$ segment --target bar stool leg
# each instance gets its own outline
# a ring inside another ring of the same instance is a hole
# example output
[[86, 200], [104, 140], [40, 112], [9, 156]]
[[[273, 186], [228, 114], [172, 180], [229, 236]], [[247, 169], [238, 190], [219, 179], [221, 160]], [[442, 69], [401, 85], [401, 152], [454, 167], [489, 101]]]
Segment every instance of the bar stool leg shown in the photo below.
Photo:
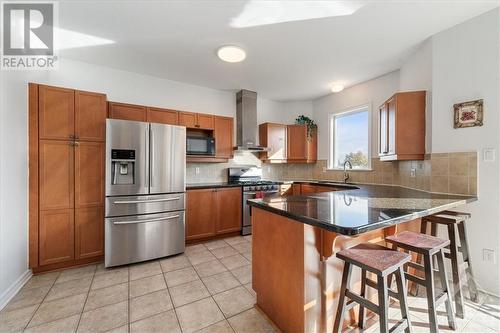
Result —
[[479, 301], [477, 287], [475, 282], [469, 255], [469, 249], [467, 240], [466, 233], [465, 221], [461, 221], [458, 225], [458, 230], [461, 246], [461, 251], [463, 256], [463, 260], [468, 264], [465, 270], [467, 276], [468, 282], [468, 286], [471, 300], [476, 303]]
[[406, 285], [403, 279], [404, 274], [404, 270], [401, 266], [398, 271], [395, 273], [396, 277], [397, 288], [398, 294], [398, 300], [399, 300], [402, 317], [402, 318], [407, 320], [407, 328], [405, 329], [405, 333], [410, 333], [412, 332], [410, 319], [409, 316], [409, 312], [407, 300], [406, 289]]
[[352, 268], [351, 263], [345, 262], [343, 271], [341, 287], [337, 312], [335, 318], [334, 326], [333, 331], [335, 333], [340, 333], [342, 328], [343, 320], [344, 322], [344, 314], [346, 306], [346, 296], [345, 296], [348, 284], [350, 279]]
[[448, 282], [446, 276], [446, 269], [444, 263], [444, 253], [442, 248], [436, 255], [438, 263], [439, 271], [439, 278], [440, 276], [442, 290], [447, 293], [447, 298], [445, 302], [446, 309], [447, 311], [448, 323], [451, 329], [455, 330], [456, 328], [455, 319], [453, 311], [451, 296], [449, 291], [449, 287]]
[[439, 333], [435, 301], [434, 276], [433, 261], [431, 255], [424, 255], [425, 278], [426, 282], [426, 288], [428, 307], [430, 330], [431, 333]]
[[377, 282], [378, 288], [378, 302], [380, 329], [380, 333], [385, 333], [389, 332], [388, 311], [388, 291], [387, 276], [377, 276], [378, 284]]
[[[365, 327], [366, 320], [365, 315], [365, 309], [364, 307], [361, 303], [359, 306], [359, 312], [358, 327], [362, 329]], [[365, 269], [362, 269], [361, 276], [361, 285], [360, 296], [364, 298], [366, 298], [366, 283], [367, 273]]]
[[453, 291], [454, 295], [454, 299], [456, 307], [456, 316], [463, 319], [464, 317], [464, 310], [463, 306], [464, 302], [462, 291], [462, 285], [460, 277], [460, 272], [458, 260], [458, 252], [455, 233], [455, 224], [448, 224], [448, 235], [450, 242], [450, 257], [452, 269]]

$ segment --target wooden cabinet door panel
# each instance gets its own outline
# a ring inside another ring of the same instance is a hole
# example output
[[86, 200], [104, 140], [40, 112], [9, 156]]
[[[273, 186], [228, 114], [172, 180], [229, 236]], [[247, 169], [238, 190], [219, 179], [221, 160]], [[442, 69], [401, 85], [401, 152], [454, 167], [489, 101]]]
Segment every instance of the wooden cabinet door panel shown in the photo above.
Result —
[[67, 140], [73, 137], [75, 131], [74, 122], [74, 90], [47, 86], [39, 85], [39, 138], [44, 139]]
[[395, 154], [396, 152], [396, 98], [392, 98], [387, 104], [387, 110], [388, 114], [387, 127], [387, 146], [388, 154]]
[[307, 129], [305, 125], [287, 125], [287, 160], [303, 160], [307, 159]]
[[104, 210], [103, 205], [99, 207], [81, 208], [75, 210], [75, 255], [76, 259], [100, 256], [104, 254]]
[[242, 215], [242, 193], [241, 188], [224, 188], [216, 190], [217, 212], [217, 223], [216, 230], [217, 234], [220, 234], [237, 231], [241, 231]]
[[127, 120], [139, 121], [143, 121], [143, 122], [147, 121], [147, 108], [143, 106], [112, 102], [109, 102], [109, 118]]
[[148, 108], [147, 114], [148, 122], [157, 123], [167, 124], [172, 125], [177, 125], [178, 123], [178, 112], [174, 110], [155, 108]]
[[287, 148], [286, 143], [287, 129], [287, 125], [275, 124], [269, 124], [268, 131], [268, 136], [267, 147], [271, 150], [268, 153], [268, 159], [273, 160], [285, 160], [287, 157]]
[[313, 193], [317, 193], [317, 191], [316, 186], [312, 185], [305, 184], [301, 184], [301, 195], [305, 195]]
[[214, 236], [216, 233], [215, 226], [216, 228], [217, 209], [215, 201], [215, 193], [213, 189], [203, 189], [199, 190], [191, 190], [187, 191], [186, 222], [186, 239], [189, 240]]
[[79, 208], [104, 205], [104, 180], [105, 158], [104, 156], [105, 144], [100, 142], [79, 142], [77, 146], [75, 146], [75, 207]]
[[197, 128], [196, 126], [197, 124], [196, 113], [184, 112], [179, 112], [178, 118], [178, 122], [180, 126], [184, 126], [188, 128]]
[[102, 94], [80, 91], [75, 91], [75, 135], [77, 139], [85, 141], [105, 141], [106, 113], [106, 95]]
[[71, 142], [67, 141], [47, 140], [40, 140], [39, 145], [39, 180], [40, 210], [57, 209], [68, 209], [74, 207], [74, 149]]
[[45, 265], [68, 261], [74, 259], [74, 209], [63, 209], [59, 210], [40, 211], [39, 230], [39, 265]]
[[203, 114], [197, 114], [197, 122], [196, 126], [197, 128], [202, 129], [213, 130], [214, 128], [214, 117], [213, 115]]
[[380, 155], [384, 155], [388, 153], [388, 111], [387, 104], [385, 104], [380, 107], [379, 112], [379, 119], [380, 123], [379, 128], [379, 153]]
[[214, 135], [215, 139], [216, 149], [216, 157], [229, 158], [233, 157], [233, 119], [226, 117], [215, 117]]

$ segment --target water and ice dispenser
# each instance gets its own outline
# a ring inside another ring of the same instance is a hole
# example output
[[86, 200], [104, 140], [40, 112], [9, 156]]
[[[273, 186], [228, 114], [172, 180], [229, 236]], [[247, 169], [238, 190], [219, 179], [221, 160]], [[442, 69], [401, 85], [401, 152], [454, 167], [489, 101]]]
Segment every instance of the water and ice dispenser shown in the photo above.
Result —
[[111, 185], [130, 185], [135, 184], [135, 169], [136, 165], [135, 156], [135, 150], [112, 149], [111, 154]]

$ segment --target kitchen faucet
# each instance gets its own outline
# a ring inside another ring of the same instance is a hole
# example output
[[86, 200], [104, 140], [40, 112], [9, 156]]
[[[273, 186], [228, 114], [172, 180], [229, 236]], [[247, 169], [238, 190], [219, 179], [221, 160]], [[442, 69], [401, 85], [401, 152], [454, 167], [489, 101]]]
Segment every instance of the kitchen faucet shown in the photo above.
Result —
[[352, 165], [350, 161], [349, 160], [345, 160], [344, 165], [343, 163], [344, 179], [344, 183], [347, 183], [347, 181], [349, 178], [350, 177], [349, 174], [346, 169], [346, 165], [349, 164], [349, 168], [352, 169]]

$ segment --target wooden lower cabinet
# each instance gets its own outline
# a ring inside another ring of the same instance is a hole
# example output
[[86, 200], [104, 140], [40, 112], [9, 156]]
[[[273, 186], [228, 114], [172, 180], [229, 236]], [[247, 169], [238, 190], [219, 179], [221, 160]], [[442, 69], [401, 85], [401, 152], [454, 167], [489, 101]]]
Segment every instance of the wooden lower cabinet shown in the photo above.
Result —
[[58, 210], [49, 210], [40, 212], [39, 225], [39, 265], [46, 265], [64, 262], [72, 260], [75, 258], [74, 238], [74, 209], [62, 209]]
[[214, 189], [202, 189], [198, 190], [191, 190], [187, 191], [186, 220], [186, 240], [193, 240], [203, 238], [213, 237], [216, 234], [215, 229], [216, 211]]
[[81, 208], [75, 210], [75, 259], [79, 259], [100, 256], [104, 254], [104, 206], [99, 207]]
[[216, 233], [221, 234], [238, 231], [242, 229], [242, 195], [241, 188], [222, 188], [216, 190], [216, 199], [217, 215]]
[[242, 197], [242, 190], [239, 186], [235, 188], [199, 189], [187, 190], [186, 221], [186, 241], [214, 238], [218, 235], [241, 231]]

